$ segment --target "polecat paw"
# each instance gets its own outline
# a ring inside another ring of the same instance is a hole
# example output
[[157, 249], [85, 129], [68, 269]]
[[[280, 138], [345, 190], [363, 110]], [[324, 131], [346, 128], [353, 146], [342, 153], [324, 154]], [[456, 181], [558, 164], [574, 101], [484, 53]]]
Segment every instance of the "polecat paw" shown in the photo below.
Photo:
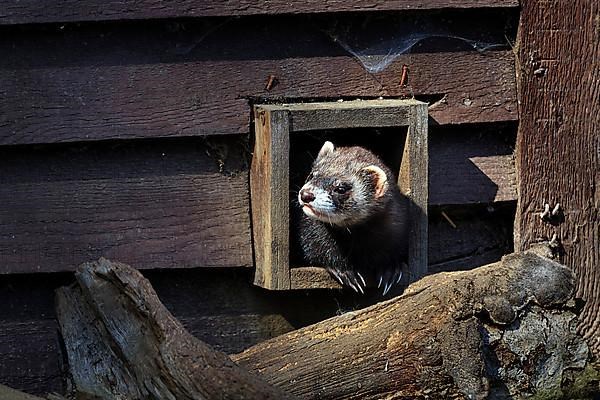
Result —
[[344, 271], [333, 269], [328, 269], [331, 275], [343, 286], [348, 287], [352, 289], [357, 293], [364, 294], [364, 290], [366, 287], [366, 283], [364, 278], [359, 272], [351, 271]]
[[397, 285], [400, 281], [402, 277], [402, 265], [395, 265], [394, 267], [390, 267], [385, 270], [380, 276], [378, 282], [378, 288], [382, 289], [382, 295], [385, 296], [393, 286]]

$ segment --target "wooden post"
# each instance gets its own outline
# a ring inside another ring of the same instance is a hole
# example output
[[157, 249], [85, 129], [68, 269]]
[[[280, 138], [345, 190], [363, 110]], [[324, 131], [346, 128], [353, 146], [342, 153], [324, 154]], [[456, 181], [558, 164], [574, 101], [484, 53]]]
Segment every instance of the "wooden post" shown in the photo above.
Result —
[[409, 129], [406, 139], [398, 181], [399, 189], [410, 199], [409, 244], [409, 281], [414, 282], [427, 274], [428, 260], [428, 218], [427, 214], [428, 203], [428, 117], [427, 104], [423, 103], [411, 108]]
[[255, 144], [250, 173], [251, 203], [256, 272], [254, 284], [269, 289], [290, 289], [289, 256], [289, 123], [289, 113], [285, 110], [271, 110], [257, 106], [255, 117]]
[[[597, 76], [600, 69], [600, 2], [587, 0], [523, 0], [518, 40], [518, 57], [517, 70], [520, 123], [517, 140], [517, 156], [519, 200], [515, 224], [515, 250], [524, 249], [539, 240], [556, 238], [554, 242], [561, 251], [561, 260], [574, 271], [578, 279], [577, 296], [586, 300], [580, 319], [579, 330], [587, 340], [596, 356], [600, 356], [600, 239], [599, 213], [600, 195], [600, 170], [598, 150], [600, 146], [600, 81]], [[549, 210], [544, 219], [540, 217], [547, 203]]]

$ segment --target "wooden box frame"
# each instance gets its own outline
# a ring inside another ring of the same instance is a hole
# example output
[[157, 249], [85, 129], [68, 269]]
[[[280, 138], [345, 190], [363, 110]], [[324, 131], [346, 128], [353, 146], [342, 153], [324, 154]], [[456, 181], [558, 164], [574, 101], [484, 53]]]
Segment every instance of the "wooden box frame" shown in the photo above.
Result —
[[414, 100], [359, 100], [344, 102], [305, 103], [274, 105], [254, 105], [255, 137], [250, 177], [253, 245], [256, 270], [254, 284], [267, 289], [278, 290], [316, 288], [334, 288], [339, 286], [323, 268], [307, 267], [289, 268], [289, 168], [290, 134], [301, 131], [352, 128], [408, 127], [398, 181], [399, 189], [411, 199], [409, 213], [409, 280], [414, 281], [427, 273], [427, 229], [428, 175], [428, 139], [427, 135], [428, 119], [427, 104]]

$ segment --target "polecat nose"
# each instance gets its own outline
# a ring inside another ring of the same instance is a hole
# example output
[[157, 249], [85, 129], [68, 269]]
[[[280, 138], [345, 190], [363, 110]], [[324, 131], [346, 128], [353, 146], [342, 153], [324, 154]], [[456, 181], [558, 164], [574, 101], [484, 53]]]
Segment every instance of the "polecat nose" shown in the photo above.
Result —
[[300, 194], [301, 201], [305, 203], [309, 203], [315, 200], [315, 195], [310, 191], [306, 189], [301, 189]]

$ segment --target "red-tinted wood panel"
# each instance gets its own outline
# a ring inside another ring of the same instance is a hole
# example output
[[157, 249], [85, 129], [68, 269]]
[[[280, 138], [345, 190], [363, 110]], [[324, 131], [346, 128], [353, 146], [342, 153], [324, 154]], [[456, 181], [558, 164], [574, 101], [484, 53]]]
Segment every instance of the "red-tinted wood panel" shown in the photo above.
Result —
[[95, 0], [47, 0], [41, 1], [31, 0], [11, 1], [5, 0], [0, 3], [0, 24], [13, 24], [110, 20], [188, 17], [260, 15], [376, 11], [411, 10], [421, 10], [451, 8], [518, 7], [518, 0], [387, 0], [383, 1], [365, 0], [314, 0], [302, 1], [276, 0], [244, 0], [232, 1], [214, 0], [204, 1], [184, 0], [166, 1], [154, 0], [109, 2]]

